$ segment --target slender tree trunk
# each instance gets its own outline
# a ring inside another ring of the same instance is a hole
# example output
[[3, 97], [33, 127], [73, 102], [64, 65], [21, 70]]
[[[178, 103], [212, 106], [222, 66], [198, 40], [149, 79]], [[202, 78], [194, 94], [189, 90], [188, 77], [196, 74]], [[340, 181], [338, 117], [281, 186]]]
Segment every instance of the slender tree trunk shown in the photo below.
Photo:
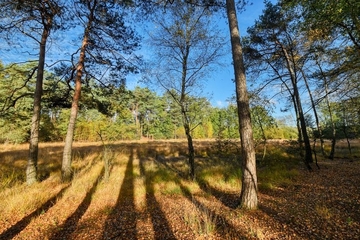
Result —
[[26, 172], [26, 181], [29, 186], [37, 181], [37, 173], [38, 153], [39, 133], [41, 106], [41, 102], [43, 87], [43, 81], [45, 61], [46, 48], [46, 44], [49, 34], [49, 30], [45, 26], [42, 33], [42, 37], [40, 42], [39, 61], [37, 69], [37, 74], [35, 91], [34, 96], [33, 116], [32, 116], [30, 137], [29, 154]]
[[289, 71], [293, 89], [293, 91], [296, 103], [297, 104], [300, 123], [302, 135], [304, 141], [305, 149], [305, 157], [304, 162], [308, 170], [312, 170], [310, 165], [313, 161], [312, 152], [310, 141], [307, 133], [306, 124], [301, 102], [295, 73], [289, 56], [286, 49], [285, 49], [283, 45], [278, 42], [277, 43], [281, 48], [287, 63], [287, 68]]
[[[308, 83], [307, 78], [305, 75], [304, 71], [301, 68], [301, 73], [303, 77], [310, 99], [312, 108], [314, 113], [315, 121], [319, 136], [318, 136], [320, 140], [320, 146], [323, 156], [325, 156], [324, 151], [324, 141], [323, 137], [322, 130], [318, 116], [314, 99], [313, 98], [311, 90]], [[315, 144], [316, 142], [316, 136], [314, 136], [314, 153], [316, 154]]]
[[291, 93], [291, 97], [293, 102], [295, 113], [296, 119], [296, 123], [298, 134], [298, 141], [300, 152], [300, 156], [302, 157], [304, 156], [303, 151], [303, 136], [300, 123], [299, 111], [298, 110], [297, 102], [293, 93]]
[[327, 82], [325, 79], [325, 87], [326, 101], [329, 113], [330, 120], [332, 129], [332, 133], [331, 148], [330, 153], [328, 158], [332, 160], [334, 159], [335, 152], [336, 140], [336, 128], [333, 116], [332, 109], [330, 105], [330, 102], [328, 96], [328, 89]]
[[232, 54], [234, 65], [237, 104], [239, 123], [239, 130], [242, 150], [242, 185], [240, 197], [240, 206], [247, 209], [254, 209], [258, 207], [257, 186], [256, 161], [251, 121], [249, 101], [247, 91], [245, 71], [243, 60], [242, 46], [240, 40], [240, 34], [237, 20], [235, 4], [234, 0], [226, 0], [227, 14], [229, 25], [232, 49]]
[[262, 158], [260, 164], [264, 163], [265, 157], [266, 157], [267, 143], [267, 139], [264, 128], [262, 124], [262, 122], [259, 116], [257, 119], [257, 123], [258, 123], [260, 127], [261, 133], [263, 140], [263, 153]]
[[326, 76], [322, 69], [321, 65], [317, 62], [316, 62], [320, 70], [320, 72], [324, 82], [325, 93], [325, 97], [327, 106], [329, 113], [330, 120], [332, 129], [332, 137], [331, 150], [328, 158], [332, 160], [334, 158], [336, 141], [336, 129], [335, 124], [333, 120], [333, 116], [332, 111], [330, 104], [329, 98], [328, 97], [329, 93], [328, 88], [328, 84]]
[[350, 142], [348, 133], [347, 128], [347, 121], [345, 108], [344, 104], [342, 109], [343, 111], [343, 130], [345, 137], [347, 141], [347, 144], [350, 156], [352, 157], [351, 145]]
[[187, 115], [185, 111], [183, 109], [182, 111], [184, 120], [184, 124], [183, 124], [187, 138], [188, 146], [188, 155], [189, 169], [189, 173], [191, 180], [195, 180], [195, 153], [192, 139], [190, 125], [187, 119]]
[[[70, 117], [68, 126], [63, 155], [62, 166], [62, 181], [67, 182], [71, 180], [73, 172], [72, 171], [72, 147], [75, 127], [76, 119], [77, 118], [79, 101], [81, 94], [81, 81], [83, 73], [85, 57], [85, 52], [88, 41], [88, 27], [85, 31], [85, 32], [80, 52], [80, 55], [76, 71], [75, 84], [75, 89], [72, 104]], [[91, 24], [88, 22], [88, 26]]]
[[280, 73], [276, 70], [276, 68], [272, 66], [273, 70], [278, 73], [277, 74], [289, 93], [291, 97], [291, 100], [293, 104], [296, 117], [296, 125], [298, 133], [298, 141], [300, 152], [301, 157], [303, 157], [303, 145], [301, 128], [299, 120], [299, 115], [297, 103], [293, 92], [282, 78]]
[[141, 139], [142, 135], [141, 124], [139, 123], [138, 110], [139, 112], [138, 107], [138, 103], [135, 103], [135, 122], [137, 135], [138, 139]]
[[187, 137], [188, 147], [188, 157], [189, 169], [189, 173], [191, 180], [195, 180], [195, 156], [193, 143], [191, 133], [190, 125], [189, 120], [187, 114], [187, 110], [185, 105], [186, 103], [186, 88], [187, 72], [188, 58], [190, 51], [190, 45], [187, 45], [184, 52], [182, 62], [182, 79], [181, 92], [180, 99], [179, 104], [180, 102], [181, 111], [183, 119], [183, 124], [185, 132]]

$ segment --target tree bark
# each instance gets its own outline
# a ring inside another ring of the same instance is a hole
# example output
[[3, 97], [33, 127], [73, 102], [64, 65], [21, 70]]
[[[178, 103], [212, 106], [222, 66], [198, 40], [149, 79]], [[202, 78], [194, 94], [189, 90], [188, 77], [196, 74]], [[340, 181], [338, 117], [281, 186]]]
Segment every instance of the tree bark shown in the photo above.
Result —
[[278, 42], [276, 43], [280, 46], [285, 58], [287, 64], [287, 68], [290, 74], [293, 90], [294, 95], [297, 106], [299, 117], [302, 135], [305, 147], [305, 157], [304, 162], [309, 171], [310, 170], [312, 169], [310, 165], [313, 161], [312, 152], [310, 141], [307, 132], [305, 119], [304, 115], [300, 98], [299, 90], [298, 89], [296, 76], [294, 70], [294, 69], [287, 51], [283, 45]]
[[319, 64], [321, 73], [323, 77], [324, 83], [325, 93], [325, 97], [328, 110], [331, 124], [332, 130], [332, 134], [331, 149], [330, 153], [328, 157], [328, 158], [332, 160], [334, 159], [336, 142], [336, 128], [334, 120], [333, 115], [332, 109], [330, 104], [328, 86], [328, 82], [326, 77], [322, 70], [322, 69]]
[[[329, 159], [333, 160], [335, 155], [336, 137], [336, 128], [335, 123], [333, 119], [333, 115], [329, 100], [328, 101], [328, 96], [326, 96], [326, 99], [328, 107], [329, 114], [332, 128], [332, 135], [331, 146], [331, 150], [329, 155]], [[327, 86], [326, 88], [326, 93], [327, 91]]]
[[240, 39], [240, 33], [238, 27], [235, 4], [234, 0], [226, 0], [227, 14], [229, 25], [232, 49], [232, 54], [234, 65], [236, 92], [236, 98], [238, 111], [239, 125], [239, 129], [242, 151], [242, 185], [240, 197], [240, 207], [248, 209], [256, 209], [258, 205], [257, 188], [256, 161], [251, 121], [249, 101], [247, 91], [245, 71], [243, 60], [243, 54]]
[[[307, 78], [305, 75], [304, 71], [301, 68], [301, 73], [303, 77], [305, 84], [307, 90], [310, 98], [311, 104], [314, 114], [316, 126], [318, 130], [319, 134], [319, 138], [321, 143], [321, 152], [324, 153], [324, 141], [323, 137], [322, 130], [319, 119], [316, 108], [316, 105], [314, 100], [312, 94]], [[316, 138], [316, 137], [317, 136], [313, 137]]]
[[191, 179], [191, 180], [195, 180], [195, 152], [192, 139], [190, 125], [187, 119], [187, 115], [185, 109], [184, 110], [182, 105], [182, 109], [183, 117], [184, 119], [183, 124], [187, 138], [188, 146], [188, 155], [189, 171], [189, 175]]
[[181, 107], [181, 111], [183, 119], [183, 124], [185, 132], [187, 137], [188, 147], [188, 157], [189, 169], [189, 173], [191, 180], [195, 180], [195, 153], [192, 139], [190, 125], [189, 120], [187, 114], [187, 110], [185, 105], [186, 103], [186, 89], [187, 73], [188, 61], [188, 57], [190, 53], [190, 46], [187, 40], [187, 46], [185, 47], [185, 51], [183, 55], [182, 64], [182, 75], [180, 103]]
[[85, 55], [86, 47], [88, 43], [89, 31], [88, 33], [91, 23], [89, 18], [89, 22], [84, 34], [84, 36], [80, 52], [80, 55], [76, 71], [75, 84], [75, 89], [72, 104], [70, 117], [66, 136], [65, 141], [63, 156], [62, 163], [62, 181], [66, 182], [71, 181], [73, 173], [71, 163], [72, 165], [72, 147], [74, 135], [76, 120], [78, 112], [78, 107], [81, 94], [81, 81], [83, 73], [85, 59]]
[[[46, 43], [50, 32], [47, 26], [44, 26], [40, 43], [39, 60], [37, 71], [36, 85], [35, 87], [33, 113], [31, 124], [30, 140], [29, 149], [29, 154], [27, 166], [26, 171], [26, 182], [29, 186], [37, 181], [37, 171], [38, 155], [39, 133], [40, 120], [41, 106], [41, 101], [43, 89], [43, 81], [45, 61], [46, 47]], [[51, 21], [47, 24], [51, 26]]]
[[345, 108], [344, 103], [342, 103], [343, 107], [342, 106], [343, 116], [343, 131], [346, 139], [349, 152], [349, 153], [352, 158], [352, 154], [350, 141], [347, 129], [347, 123], [346, 110], [346, 106]]

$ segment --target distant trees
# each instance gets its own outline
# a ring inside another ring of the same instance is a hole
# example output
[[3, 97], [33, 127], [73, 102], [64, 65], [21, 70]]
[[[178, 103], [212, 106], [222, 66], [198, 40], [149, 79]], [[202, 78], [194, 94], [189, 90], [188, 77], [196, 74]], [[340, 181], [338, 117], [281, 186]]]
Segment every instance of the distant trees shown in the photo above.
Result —
[[37, 1], [35, 2], [26, 0], [22, 1], [3, 1], [0, 6], [2, 10], [0, 16], [2, 23], [0, 27], [0, 32], [6, 32], [13, 36], [14, 31], [19, 32], [33, 40], [39, 45], [36, 85], [34, 91], [33, 114], [31, 124], [29, 154], [27, 169], [27, 184], [32, 184], [37, 181], [37, 168], [38, 154], [39, 132], [40, 120], [41, 102], [45, 64], [46, 46], [51, 31], [59, 27], [56, 22], [56, 18], [61, 14], [61, 8], [58, 1], [46, 0], [48, 1]]
[[36, 63], [29, 63], [21, 65], [15, 64], [4, 65], [0, 61], [0, 137], [0, 142], [6, 142], [21, 143], [27, 141], [29, 137], [30, 123], [32, 104], [32, 100], [34, 93], [34, 87], [36, 79]]
[[[91, 92], [87, 84], [83, 85], [81, 103], [78, 114], [76, 127], [74, 133], [74, 141], [100, 141], [97, 132], [101, 131], [104, 140], [108, 141], [127, 140], [135, 140], [139, 138], [132, 108], [135, 96], [135, 89], [129, 90], [123, 86], [118, 88], [102, 88], [91, 83]], [[6, 78], [0, 77], [0, 104], [6, 103], [10, 92], [14, 92], [13, 99], [19, 98], [15, 104], [1, 114], [0, 119], [0, 143], [22, 143], [28, 141], [30, 132], [30, 120], [32, 105], [33, 89], [36, 81], [35, 76], [26, 84], [27, 74], [31, 73], [34, 65], [26, 65], [2, 65], [0, 72], [7, 76]], [[178, 105], [171, 96], [166, 93], [159, 95], [148, 88], [136, 87], [136, 94], [153, 96], [149, 99], [151, 108], [145, 102], [140, 106], [139, 111], [142, 116], [138, 117], [143, 129], [143, 137], [155, 139], [185, 139], [186, 135], [181, 120], [181, 113]], [[39, 141], [65, 141], [70, 114], [71, 96], [66, 99], [59, 99], [66, 91], [66, 84], [57, 76], [45, 71], [44, 92], [42, 100], [42, 108]], [[198, 139], [208, 138], [227, 139], [234, 139], [239, 138], [237, 110], [236, 105], [232, 104], [222, 108], [212, 106], [207, 99], [191, 96], [193, 104], [188, 107], [192, 110], [189, 116], [195, 127], [192, 133], [193, 138]], [[291, 139], [295, 128], [279, 123], [277, 128], [265, 127], [267, 139], [282, 138]], [[254, 138], [261, 140], [261, 136], [257, 132], [258, 126], [255, 120], [254, 125]], [[357, 133], [353, 131], [348, 132], [352, 135]], [[325, 134], [328, 134], [325, 126]], [[343, 132], [340, 128], [339, 133]]]
[[225, 108], [214, 108], [211, 114], [210, 119], [211, 117], [212, 127], [214, 132], [213, 137], [217, 138], [218, 139], [238, 139], [239, 137], [239, 126], [237, 112], [237, 106], [231, 103]]

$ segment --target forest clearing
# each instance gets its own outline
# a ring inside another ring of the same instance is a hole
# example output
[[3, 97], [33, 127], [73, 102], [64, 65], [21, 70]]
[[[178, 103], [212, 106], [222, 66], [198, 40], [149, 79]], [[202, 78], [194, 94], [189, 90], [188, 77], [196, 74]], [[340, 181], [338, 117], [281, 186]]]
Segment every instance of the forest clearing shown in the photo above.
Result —
[[[61, 158], [63, 143], [40, 143], [39, 154], [39, 173], [42, 181], [29, 186], [24, 183], [28, 151], [28, 144], [17, 145], [7, 144], [0, 145], [0, 239], [181, 239], [360, 239], [360, 163], [359, 158], [360, 141], [352, 140], [352, 157], [348, 157], [346, 142], [338, 142], [336, 152], [338, 156], [343, 156], [332, 161], [318, 158], [319, 170], [314, 164], [313, 171], [307, 171], [297, 152], [297, 148], [288, 141], [273, 141], [268, 144], [266, 157], [258, 163], [259, 195], [259, 206], [257, 210], [246, 211], [237, 207], [241, 184], [241, 168], [238, 160], [238, 142], [209, 140], [194, 141], [196, 152], [195, 164], [196, 170], [196, 181], [189, 181], [186, 153], [186, 141], [142, 141], [109, 143], [105, 145], [101, 143], [74, 143], [74, 174], [72, 183], [61, 183]], [[105, 175], [104, 165], [105, 159], [110, 161], [109, 177]], [[257, 156], [260, 160], [263, 154], [258, 146]]]

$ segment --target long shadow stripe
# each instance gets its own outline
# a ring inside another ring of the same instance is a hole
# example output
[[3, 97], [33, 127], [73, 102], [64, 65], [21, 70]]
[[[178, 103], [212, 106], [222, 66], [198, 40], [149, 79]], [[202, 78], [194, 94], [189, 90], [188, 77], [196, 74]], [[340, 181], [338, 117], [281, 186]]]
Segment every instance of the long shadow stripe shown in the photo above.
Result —
[[223, 204], [228, 207], [232, 209], [236, 209], [239, 205], [239, 196], [238, 194], [234, 194], [223, 192], [213, 187], [207, 182], [204, 180], [197, 180], [197, 182], [200, 188], [201, 189], [205, 192], [209, 193], [213, 196]]
[[[219, 228], [225, 229], [232, 232], [230, 233], [233, 235], [234, 239], [247, 239], [246, 234], [245, 232], [239, 232], [234, 226], [230, 224], [226, 218], [220, 215], [219, 215], [194, 198], [193, 197], [190, 191], [181, 183], [179, 179], [175, 182], [180, 186], [180, 188], [186, 198], [190, 201], [202, 212], [207, 212], [211, 214], [216, 220], [217, 221], [213, 223]], [[165, 163], [165, 161], [161, 161], [161, 159], [156, 159], [156, 163], [160, 166], [160, 165], [175, 173], [181, 178], [181, 175], [180, 175]], [[219, 230], [218, 228], [217, 231]]]
[[57, 201], [57, 199], [62, 197], [66, 189], [67, 189], [72, 185], [70, 184], [69, 184], [65, 187], [57, 194], [44, 203], [44, 204], [15, 224], [2, 233], [0, 235], [0, 239], [10, 239], [14, 237], [24, 229], [25, 229], [27, 225], [31, 222], [32, 219], [48, 211], [51, 207], [55, 205]]
[[113, 209], [112, 213], [106, 219], [104, 231], [101, 239], [137, 239], [136, 220], [136, 213], [134, 199], [134, 180], [133, 171], [134, 149], [131, 149], [129, 159], [126, 167], [124, 179], [122, 184], [120, 190], [117, 202]]
[[226, 218], [220, 215], [219, 215], [214, 211], [206, 207], [205, 205], [193, 198], [191, 192], [183, 185], [179, 182], [178, 183], [179, 185], [186, 198], [190, 201], [202, 212], [209, 213], [212, 217], [213, 215], [216, 222], [212, 222], [217, 226], [217, 231], [222, 228], [226, 230], [227, 232], [231, 231], [232, 236], [230, 236], [234, 239], [249, 239], [246, 237], [246, 233], [239, 232], [234, 226], [230, 224]]
[[144, 165], [144, 159], [140, 159], [140, 172], [142, 176], [145, 176], [146, 196], [146, 204], [148, 208], [151, 212], [150, 211], [151, 221], [153, 226], [154, 232], [154, 238], [159, 240], [162, 239], [176, 239], [170, 226], [165, 216], [165, 214], [162, 210], [154, 194], [154, 190], [153, 179], [148, 176], [146, 176], [146, 173]]
[[90, 190], [87, 193], [85, 197], [74, 213], [69, 217], [68, 217], [64, 223], [60, 228], [60, 230], [52, 234], [52, 236], [48, 239], [52, 240], [65, 239], [70, 239], [70, 235], [75, 231], [78, 223], [81, 218], [85, 213], [89, 207], [90, 206], [92, 197], [94, 193], [95, 193], [100, 181], [104, 174], [104, 167], [103, 167], [99, 175], [95, 181], [94, 181], [92, 186]]

